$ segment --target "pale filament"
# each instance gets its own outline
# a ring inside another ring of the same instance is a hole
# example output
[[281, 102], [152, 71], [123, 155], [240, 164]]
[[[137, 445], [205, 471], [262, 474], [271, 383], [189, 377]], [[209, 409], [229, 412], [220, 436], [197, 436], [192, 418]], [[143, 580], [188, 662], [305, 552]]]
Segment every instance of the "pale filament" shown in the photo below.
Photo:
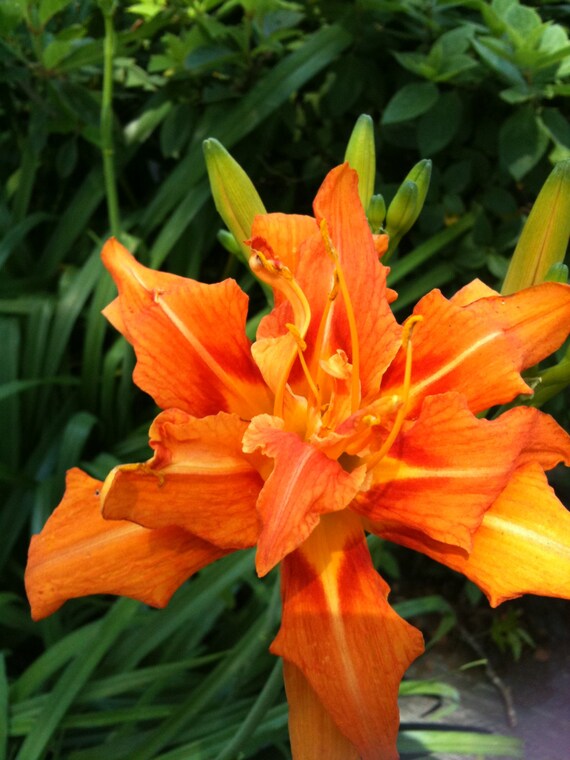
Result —
[[320, 224], [321, 233], [326, 250], [332, 259], [335, 267], [335, 276], [338, 281], [338, 285], [344, 301], [350, 333], [351, 343], [351, 355], [353, 370], [351, 380], [351, 410], [353, 414], [358, 410], [360, 403], [360, 376], [359, 343], [355, 316], [346, 281], [340, 262], [338, 253], [334, 247], [331, 241], [326, 220], [324, 218]]
[[286, 327], [294, 338], [296, 351], [292, 353], [284, 369], [275, 393], [274, 406], [274, 415], [283, 418], [284, 414], [284, 402], [287, 383], [295, 360], [298, 356], [310, 389], [316, 400], [318, 408], [320, 404], [320, 393], [310, 373], [303, 353], [306, 349], [305, 336], [310, 325], [311, 315], [310, 305], [303, 291], [295, 279], [289, 268], [276, 259], [269, 259], [260, 252], [256, 251], [249, 261], [252, 271], [263, 281], [283, 293], [292, 306], [295, 324], [287, 324]]

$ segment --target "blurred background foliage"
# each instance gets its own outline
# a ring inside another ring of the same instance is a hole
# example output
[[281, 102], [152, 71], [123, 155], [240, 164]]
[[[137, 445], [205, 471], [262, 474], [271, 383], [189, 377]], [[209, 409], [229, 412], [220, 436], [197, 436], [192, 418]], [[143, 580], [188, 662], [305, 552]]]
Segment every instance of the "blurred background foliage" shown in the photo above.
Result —
[[[100, 245], [111, 230], [101, 156], [111, 156], [117, 171], [120, 237], [144, 263], [210, 282], [233, 275], [252, 296], [252, 316], [264, 303], [249, 274], [218, 242], [219, 221], [209, 194], [201, 145], [205, 137], [217, 137], [247, 170], [268, 209], [310, 213], [310, 203], [327, 171], [342, 159], [352, 127], [360, 113], [369, 113], [375, 121], [378, 161], [376, 187], [389, 201], [412, 165], [424, 157], [433, 159], [432, 183], [423, 213], [392, 259], [391, 283], [399, 292], [398, 317], [433, 286], [451, 292], [477, 275], [494, 287], [500, 282], [528, 210], [555, 161], [570, 157], [570, 42], [566, 31], [570, 9], [564, 2], [521, 3], [516, 0], [355, 0], [350, 2], [266, 0], [144, 0], [139, 3], [86, 0], [4, 0], [0, 5], [0, 423], [0, 573], [0, 758], [183, 758], [288, 757], [286, 714], [278, 667], [266, 651], [278, 623], [274, 576], [258, 582], [247, 552], [224, 559], [182, 588], [166, 611], [154, 612], [127, 600], [91, 599], [74, 602], [40, 625], [31, 624], [22, 586], [27, 544], [61, 498], [65, 469], [78, 464], [100, 478], [117, 462], [145, 460], [152, 402], [132, 386], [133, 351], [107, 325], [99, 310], [113, 298], [113, 287], [99, 260]], [[402, 755], [451, 750], [469, 754], [471, 744], [442, 731], [402, 727]], [[453, 625], [454, 611], [440, 595], [399, 602], [405, 616], [432, 615], [435, 640]], [[402, 694], [423, 691], [453, 707], [458, 695], [446, 684], [409, 681]], [[107, 137], [102, 98], [106, 44], [112, 47], [113, 100]], [[477, 753], [514, 756], [518, 750], [511, 740], [479, 736]], [[398, 552], [371, 547], [398, 589]], [[517, 621], [501, 644], [520, 650], [511, 633], [525, 628]], [[550, 406], [567, 423], [561, 396]]]

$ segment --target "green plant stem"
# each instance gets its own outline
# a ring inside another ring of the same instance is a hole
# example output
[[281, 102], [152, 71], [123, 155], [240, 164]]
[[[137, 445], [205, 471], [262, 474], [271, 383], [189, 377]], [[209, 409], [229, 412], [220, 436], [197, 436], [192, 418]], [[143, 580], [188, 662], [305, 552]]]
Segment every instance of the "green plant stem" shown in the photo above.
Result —
[[114, 8], [102, 3], [101, 8], [104, 19], [104, 63], [103, 84], [100, 126], [104, 179], [110, 231], [113, 236], [118, 236], [121, 229], [115, 168], [115, 153], [113, 137], [113, 112], [112, 108], [113, 92], [113, 60], [115, 45], [115, 31], [113, 21]]

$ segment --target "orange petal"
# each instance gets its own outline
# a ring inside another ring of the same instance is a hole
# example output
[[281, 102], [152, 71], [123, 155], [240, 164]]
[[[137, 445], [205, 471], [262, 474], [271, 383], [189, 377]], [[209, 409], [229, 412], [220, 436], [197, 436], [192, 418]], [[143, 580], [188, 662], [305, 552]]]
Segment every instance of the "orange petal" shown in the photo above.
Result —
[[175, 526], [182, 528], [223, 549], [247, 548], [256, 543], [260, 527], [255, 504], [263, 482], [258, 472], [241, 450], [241, 441], [248, 424], [236, 416], [223, 413], [198, 420], [178, 410], [171, 409], [159, 415], [150, 428], [150, 443], [155, 452], [154, 457], [145, 464], [123, 465], [114, 469], [106, 479], [102, 493], [102, 510], [105, 518], [130, 520], [148, 528]]
[[[549, 355], [561, 345], [570, 330], [570, 287], [553, 283], [546, 283], [506, 297], [487, 297], [462, 305], [483, 289], [474, 285], [450, 302], [437, 291], [432, 291], [417, 304], [414, 313], [423, 315], [425, 319], [414, 327], [412, 381], [410, 395], [410, 414], [415, 414], [425, 396], [456, 390], [467, 398], [471, 410], [476, 413], [497, 404], [508, 402], [521, 393], [528, 394], [532, 391], [520, 376], [521, 371]], [[383, 392], [398, 391], [404, 382], [405, 352], [401, 351], [386, 374], [383, 383]]]
[[41, 533], [32, 537], [25, 577], [26, 590], [32, 609], [33, 618], [37, 620], [53, 613], [68, 599], [99, 593], [127, 596], [157, 607], [165, 606], [176, 589], [195, 572], [222, 556], [225, 552], [178, 528], [149, 530], [127, 521], [106, 521], [101, 517], [99, 491], [102, 484], [78, 469], [68, 471], [66, 492], [61, 503], [48, 520]]
[[326, 758], [326, 760], [359, 760], [360, 756], [356, 748], [337, 727], [300, 669], [290, 662], [285, 661], [283, 671], [286, 692], [289, 709], [289, 732], [293, 757], [297, 760], [315, 760], [315, 758]]
[[141, 265], [113, 238], [104, 245], [102, 259], [119, 288], [119, 297], [104, 313], [134, 346], [138, 359], [134, 374], [135, 382], [163, 408], [175, 407], [199, 416], [225, 411], [236, 412], [247, 418], [271, 408], [269, 394], [251, 357], [249, 342], [244, 334], [248, 299], [233, 280], [208, 285], [166, 273], [156, 272]]
[[[359, 199], [358, 190], [358, 175], [346, 163], [330, 171], [322, 185], [313, 204], [317, 222], [326, 221], [331, 240], [338, 253], [354, 312], [360, 349], [360, 373], [363, 399], [377, 392], [383, 374], [400, 346], [401, 329], [394, 319], [387, 298], [386, 280], [388, 269], [379, 262], [372, 235]], [[330, 347], [331, 355], [339, 348], [347, 352], [350, 362], [354, 364], [349, 327], [345, 308], [340, 293], [335, 300]]]
[[467, 284], [454, 294], [450, 299], [455, 305], [462, 306], [466, 306], [482, 298], [501, 295], [498, 292], [488, 286], [477, 278], [476, 279]]
[[[282, 580], [283, 612], [281, 628], [270, 650], [299, 669], [338, 729], [364, 760], [392, 760], [398, 757], [396, 743], [399, 721], [397, 700], [400, 681], [409, 664], [423, 651], [421, 634], [397, 615], [387, 603], [388, 586], [374, 570], [359, 519], [349, 511], [325, 516], [306, 542], [284, 560]], [[300, 758], [328, 757], [309, 750], [317, 727], [305, 724], [301, 710], [292, 703], [291, 717], [293, 724], [290, 730], [297, 744], [305, 749]], [[296, 698], [300, 689], [287, 686], [291, 700]], [[319, 727], [323, 733], [329, 729], [324, 721]], [[324, 736], [321, 741], [325, 748], [331, 740]]]
[[407, 534], [386, 526], [369, 525], [373, 531], [385, 537], [420, 551], [455, 570], [463, 573], [483, 590], [493, 606], [526, 593], [570, 599], [570, 513], [559, 501], [550, 487], [540, 466], [529, 464], [516, 471], [505, 489], [485, 515], [482, 524], [475, 534], [470, 555], [411, 533]]
[[261, 492], [257, 504], [262, 523], [262, 529], [258, 542], [256, 565], [259, 576], [265, 575], [284, 557], [295, 549], [308, 537], [325, 513], [343, 509], [352, 501], [364, 479], [366, 469], [362, 467], [349, 474], [337, 461], [330, 459], [324, 454], [303, 441], [295, 434], [283, 430], [283, 420], [263, 414], [252, 421], [243, 439], [243, 450], [249, 453], [258, 449], [265, 455], [274, 459], [274, 467]]
[[[251, 238], [259, 237], [267, 241], [275, 256], [295, 274], [298, 266], [300, 245], [307, 239], [319, 231], [314, 217], [302, 215], [277, 213], [256, 216], [252, 225]], [[276, 293], [276, 304], [281, 296]]]
[[515, 469], [528, 461], [537, 461], [545, 468], [551, 468], [561, 461], [570, 461], [570, 437], [548, 416], [535, 409], [524, 407], [513, 409], [493, 421], [474, 418], [461, 395], [452, 393], [425, 399], [418, 420], [398, 437], [388, 454], [373, 471], [374, 484], [368, 492], [359, 494], [353, 508], [372, 521], [387, 521], [422, 533], [434, 540], [455, 545], [469, 551], [472, 545], [472, 535], [481, 523], [484, 514], [505, 487]]

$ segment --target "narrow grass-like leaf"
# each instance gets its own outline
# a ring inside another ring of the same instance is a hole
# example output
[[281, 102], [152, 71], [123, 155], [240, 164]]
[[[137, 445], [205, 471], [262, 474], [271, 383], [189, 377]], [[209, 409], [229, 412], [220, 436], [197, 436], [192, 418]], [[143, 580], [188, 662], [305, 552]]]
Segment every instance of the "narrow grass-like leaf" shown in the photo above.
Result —
[[212, 702], [218, 694], [228, 688], [267, 647], [277, 622], [279, 603], [279, 584], [276, 583], [272, 601], [263, 619], [254, 623], [217, 667], [205, 677], [199, 686], [158, 729], [152, 732], [139, 752], [138, 760], [152, 760], [160, 750], [169, 744], [174, 737]]
[[397, 312], [417, 302], [421, 297], [434, 288], [439, 287], [454, 279], [455, 273], [455, 268], [450, 264], [442, 263], [432, 267], [430, 271], [423, 275], [418, 277], [412, 281], [405, 283], [399, 290], [398, 298], [392, 305], [393, 312]]
[[205, 568], [198, 577], [182, 588], [175, 594], [167, 608], [147, 622], [145, 626], [131, 633], [127, 640], [121, 641], [113, 655], [113, 661], [122, 664], [123, 669], [128, 670], [135, 667], [138, 663], [170, 638], [176, 630], [182, 627], [188, 627], [188, 637], [193, 632], [189, 629], [198, 625], [202, 615], [206, 614], [210, 605], [216, 597], [232, 587], [244, 572], [252, 567], [253, 560], [250, 551], [243, 551], [234, 553]]
[[16, 247], [21, 243], [32, 229], [42, 222], [52, 218], [50, 215], [44, 212], [35, 212], [26, 217], [20, 222], [12, 226], [0, 242], [0, 268], [4, 265], [7, 260]]
[[75, 242], [89, 227], [89, 220], [103, 199], [104, 195], [103, 177], [101, 168], [95, 166], [73, 194], [63, 213], [48, 240], [38, 267], [46, 276], [52, 274], [67, 256]]
[[403, 757], [410, 755], [417, 757], [418, 753], [433, 753], [437, 756], [447, 753], [456, 755], [481, 756], [489, 755], [512, 758], [522, 757], [522, 746], [520, 740], [512, 737], [493, 735], [465, 730], [461, 731], [452, 730], [446, 731], [427, 729], [421, 730], [403, 730], [398, 737], [398, 749]]
[[35, 659], [16, 681], [12, 684], [11, 695], [13, 702], [19, 702], [40, 691], [44, 684], [73, 658], [90, 649], [99, 630], [100, 622], [94, 622], [86, 625], [68, 634]]
[[57, 376], [55, 377], [45, 377], [32, 380], [18, 380], [0, 385], [0, 401], [19, 394], [26, 391], [40, 386], [59, 385], [67, 386], [72, 385], [79, 385], [79, 379], [69, 376]]
[[8, 747], [8, 683], [5, 665], [4, 655], [0, 652], [0, 760], [6, 760]]
[[46, 356], [45, 375], [56, 375], [74, 325], [87, 299], [90, 295], [100, 276], [102, 267], [98, 251], [94, 251], [81, 269], [77, 272], [73, 281], [64, 292], [59, 300], [56, 310]]
[[[18, 397], [9, 398], [9, 392], [2, 398], [0, 394], [0, 418], [2, 429], [0, 436], [0, 460], [6, 463], [10, 467], [17, 468], [20, 449], [20, 406]], [[0, 387], [4, 386], [13, 387], [17, 380], [20, 362], [20, 327], [18, 321], [11, 317], [1, 317], [0, 322], [0, 344], [2, 352], [2, 361], [0, 361]]]
[[43, 757], [53, 735], [57, 729], [61, 719], [66, 713], [76, 696], [83, 687], [96, 667], [129, 623], [137, 609], [137, 603], [127, 599], [119, 599], [101, 621], [96, 639], [87, 651], [83, 652], [70, 663], [51, 692], [37, 721], [25, 740], [16, 756], [16, 760], [38, 760]]
[[389, 286], [393, 286], [448, 245], [473, 227], [475, 220], [475, 214], [471, 212], [464, 216], [457, 222], [444, 230], [436, 234], [397, 261], [392, 264], [388, 279]]
[[231, 760], [240, 755], [241, 749], [250, 735], [254, 733], [260, 721], [283, 688], [282, 671], [282, 660], [278, 658], [262, 690], [247, 715], [241, 723], [240, 727], [232, 739], [216, 757], [215, 760]]

